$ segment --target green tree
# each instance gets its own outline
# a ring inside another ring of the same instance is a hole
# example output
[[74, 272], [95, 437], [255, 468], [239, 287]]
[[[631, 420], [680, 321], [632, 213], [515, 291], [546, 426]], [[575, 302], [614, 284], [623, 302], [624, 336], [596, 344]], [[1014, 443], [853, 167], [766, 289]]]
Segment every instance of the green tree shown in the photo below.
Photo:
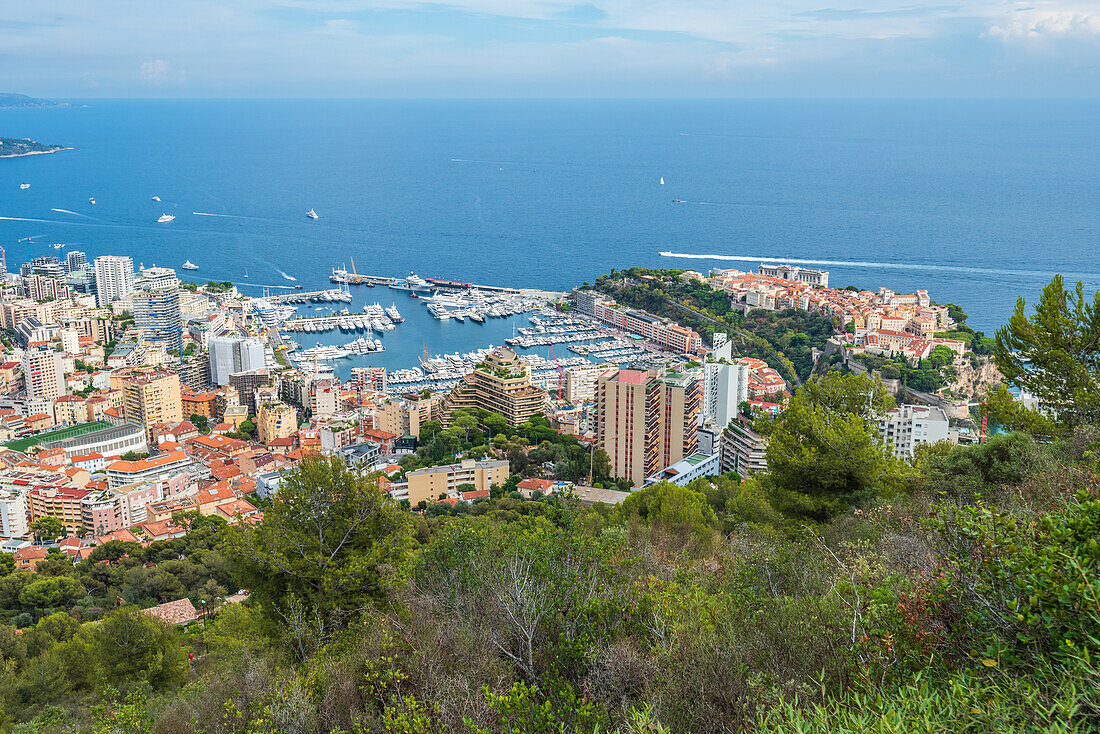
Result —
[[647, 525], [661, 528], [686, 540], [689, 535], [700, 541], [707, 541], [718, 526], [717, 516], [704, 493], [668, 482], [661, 482], [633, 492], [616, 508], [613, 518], [619, 522], [639, 521]]
[[38, 609], [50, 609], [64, 606], [83, 596], [85, 591], [82, 585], [75, 579], [64, 576], [53, 576], [53, 577], [38, 579], [27, 584], [21, 591], [19, 595], [19, 601], [24, 607]]
[[893, 486], [905, 473], [904, 466], [892, 456], [879, 436], [879, 421], [895, 404], [879, 380], [860, 375], [844, 375], [832, 372], [801, 386], [786, 410], [777, 417], [771, 427], [766, 452], [769, 473], [765, 480], [772, 490], [777, 505], [789, 513], [821, 521], [871, 495], [875, 490]]
[[35, 535], [45, 541], [51, 541], [65, 536], [66, 532], [65, 528], [61, 520], [53, 516], [46, 516], [36, 520], [30, 524], [30, 526]]
[[144, 683], [156, 689], [182, 682], [187, 672], [187, 658], [174, 628], [147, 614], [135, 606], [127, 605], [109, 613], [98, 624], [83, 626], [76, 640], [84, 661], [89, 667], [89, 679], [99, 690], [116, 689], [129, 689]]
[[1031, 318], [1025, 314], [1025, 300], [1020, 298], [1008, 323], [996, 331], [994, 357], [997, 366], [1007, 382], [1033, 395], [1064, 424], [1070, 427], [1082, 423], [1100, 424], [1100, 292], [1095, 293], [1090, 302], [1085, 296], [1083, 283], [1078, 282], [1074, 292], [1067, 291], [1063, 277], [1059, 274], [1044, 288]]
[[209, 419], [205, 416], [193, 414], [189, 417], [189, 421], [202, 433], [208, 433], [210, 429], [209, 424]]
[[358, 618], [361, 610], [382, 602], [412, 546], [411, 518], [372, 481], [362, 478], [337, 458], [309, 457], [285, 476], [262, 525], [234, 531], [230, 554], [237, 567], [242, 586], [249, 589], [269, 617], [287, 629], [297, 653], [304, 657], [313, 645], [329, 640], [335, 633]]

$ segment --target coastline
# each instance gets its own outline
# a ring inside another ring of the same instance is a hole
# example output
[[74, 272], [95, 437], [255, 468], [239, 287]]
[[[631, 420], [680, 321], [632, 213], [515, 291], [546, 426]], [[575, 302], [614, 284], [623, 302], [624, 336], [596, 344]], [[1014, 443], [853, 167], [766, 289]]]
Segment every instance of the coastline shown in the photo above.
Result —
[[61, 147], [53, 150], [41, 151], [32, 151], [14, 154], [0, 155], [0, 159], [6, 159], [31, 156], [50, 154], [63, 151], [74, 150], [72, 147]]

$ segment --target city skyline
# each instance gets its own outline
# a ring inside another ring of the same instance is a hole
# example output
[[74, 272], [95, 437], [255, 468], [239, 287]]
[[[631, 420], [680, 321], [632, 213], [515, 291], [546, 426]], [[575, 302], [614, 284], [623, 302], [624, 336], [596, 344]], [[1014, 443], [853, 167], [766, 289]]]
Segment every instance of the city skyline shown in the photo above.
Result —
[[779, 6], [741, 7], [705, 0], [670, 3], [600, 0], [596, 2], [465, 0], [442, 3], [342, 0], [254, 0], [228, 5], [194, 0], [163, 5], [111, 2], [93, 7], [62, 0], [48, 0], [0, 11], [0, 46], [3, 50], [5, 91], [64, 98], [133, 97], [722, 97], [733, 96], [1006, 97], [1096, 97], [1100, 53], [1100, 12], [1094, 2], [1007, 3], [978, 0], [951, 4], [890, 2], [841, 3], [801, 0]]

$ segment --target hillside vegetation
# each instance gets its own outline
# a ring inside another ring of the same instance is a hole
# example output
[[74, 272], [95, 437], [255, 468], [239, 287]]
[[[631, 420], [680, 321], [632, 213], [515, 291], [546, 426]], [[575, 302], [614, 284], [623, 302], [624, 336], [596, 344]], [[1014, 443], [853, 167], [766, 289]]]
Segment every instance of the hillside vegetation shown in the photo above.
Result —
[[[0, 701], [5, 729], [21, 732], [300, 732], [630, 733], [652, 732], [1086, 732], [1100, 730], [1100, 480], [1100, 437], [1095, 404], [1062, 400], [1041, 414], [1002, 400], [1003, 422], [1019, 429], [972, 446], [925, 445], [912, 461], [899, 459], [876, 438], [875, 423], [893, 403], [879, 382], [833, 372], [805, 382], [786, 411], [767, 424], [769, 473], [744, 480], [712, 476], [683, 487], [664, 483], [633, 492], [620, 505], [585, 507], [566, 496], [524, 498], [500, 488], [455, 514], [413, 514], [336, 460], [310, 458], [286, 478], [259, 527], [235, 526], [193, 517], [195, 536], [143, 548], [108, 544], [77, 566], [54, 555], [34, 574], [0, 565]], [[1098, 380], [1100, 299], [1080, 304], [1053, 283], [1034, 319], [1022, 313], [996, 335], [998, 363], [1014, 385], [1088, 392]], [[152, 601], [184, 595], [218, 608], [205, 623], [170, 629], [137, 610]], [[470, 415], [471, 422], [437, 439], [454, 443], [492, 434], [491, 416]], [[245, 603], [220, 605], [224, 592], [239, 586], [252, 591]], [[1025, 364], [1003, 362], [1043, 351]]]

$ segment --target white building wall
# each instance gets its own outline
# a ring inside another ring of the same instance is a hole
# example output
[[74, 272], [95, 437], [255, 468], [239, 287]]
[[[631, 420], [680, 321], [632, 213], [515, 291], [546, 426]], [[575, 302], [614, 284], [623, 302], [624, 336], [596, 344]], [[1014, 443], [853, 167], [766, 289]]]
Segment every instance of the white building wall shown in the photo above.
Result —
[[18, 538], [28, 535], [29, 529], [27, 521], [28, 511], [28, 499], [25, 493], [17, 491], [0, 491], [0, 537], [11, 538]]

